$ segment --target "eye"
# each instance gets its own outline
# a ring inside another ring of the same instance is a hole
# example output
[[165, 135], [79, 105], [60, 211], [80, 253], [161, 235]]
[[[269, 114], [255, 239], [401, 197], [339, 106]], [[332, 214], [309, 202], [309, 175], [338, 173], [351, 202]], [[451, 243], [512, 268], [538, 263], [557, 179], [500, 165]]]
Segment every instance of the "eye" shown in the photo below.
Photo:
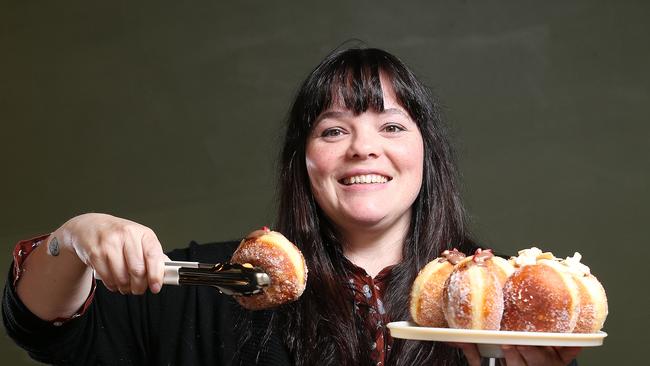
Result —
[[382, 129], [382, 131], [390, 133], [395, 133], [403, 131], [407, 130], [406, 129], [406, 128], [399, 124], [393, 123], [389, 123], [391, 124], [384, 125]]
[[338, 127], [332, 127], [334, 128], [329, 128], [324, 130], [321, 134], [321, 137], [336, 137], [340, 136], [344, 134], [344, 130]]

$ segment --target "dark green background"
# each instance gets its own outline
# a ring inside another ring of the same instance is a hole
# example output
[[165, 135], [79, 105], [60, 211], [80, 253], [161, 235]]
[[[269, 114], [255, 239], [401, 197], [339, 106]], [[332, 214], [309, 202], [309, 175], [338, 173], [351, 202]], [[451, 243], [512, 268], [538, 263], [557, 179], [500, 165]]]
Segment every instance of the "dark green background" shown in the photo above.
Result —
[[[607, 289], [610, 307], [605, 346], [583, 351], [581, 365], [644, 364], [650, 303], [647, 291], [649, 244], [647, 239], [650, 125], [647, 116], [650, 97], [649, 4], [643, 1], [460, 1], [381, 4], [375, 1], [334, 1], [292, 4], [270, 1], [218, 1], [74, 2], [2, 1], [0, 7], [0, 201], [0, 241], [3, 254], [0, 269], [6, 274], [15, 241], [53, 230], [72, 216], [89, 211], [106, 212], [135, 220], [155, 229], [167, 249], [185, 245], [190, 239], [205, 241], [238, 238], [252, 229], [273, 222], [275, 163], [284, 118], [299, 82], [324, 55], [347, 39], [356, 38], [398, 54], [441, 96], [454, 133], [463, 179], [464, 194], [478, 239], [507, 253], [535, 244], [565, 257], [578, 250]], [[3, 364], [30, 365], [26, 355], [2, 335], [0, 343]]]

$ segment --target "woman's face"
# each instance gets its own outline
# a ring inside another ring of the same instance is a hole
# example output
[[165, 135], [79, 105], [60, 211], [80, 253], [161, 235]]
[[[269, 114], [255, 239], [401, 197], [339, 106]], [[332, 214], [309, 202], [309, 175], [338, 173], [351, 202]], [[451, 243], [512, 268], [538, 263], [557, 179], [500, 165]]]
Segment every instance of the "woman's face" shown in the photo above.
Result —
[[312, 191], [318, 204], [339, 229], [345, 233], [357, 229], [384, 229], [397, 225], [407, 227], [410, 220], [410, 208], [419, 193], [422, 182], [424, 149], [421, 133], [407, 111], [398, 104], [390, 83], [382, 77], [381, 82], [383, 91], [384, 111], [379, 113], [370, 109], [356, 116], [339, 103], [335, 103], [318, 117], [306, 145], [306, 163]]

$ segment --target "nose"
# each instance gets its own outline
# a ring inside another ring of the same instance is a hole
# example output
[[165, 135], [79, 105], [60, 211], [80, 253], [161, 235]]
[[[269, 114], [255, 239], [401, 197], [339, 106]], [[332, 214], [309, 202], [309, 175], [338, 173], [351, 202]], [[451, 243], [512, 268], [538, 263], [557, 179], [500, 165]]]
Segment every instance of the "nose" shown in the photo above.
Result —
[[354, 132], [350, 141], [350, 145], [348, 149], [348, 157], [352, 159], [367, 159], [380, 157], [381, 151], [381, 144], [379, 140], [379, 136], [371, 131], [365, 129], [361, 129]]

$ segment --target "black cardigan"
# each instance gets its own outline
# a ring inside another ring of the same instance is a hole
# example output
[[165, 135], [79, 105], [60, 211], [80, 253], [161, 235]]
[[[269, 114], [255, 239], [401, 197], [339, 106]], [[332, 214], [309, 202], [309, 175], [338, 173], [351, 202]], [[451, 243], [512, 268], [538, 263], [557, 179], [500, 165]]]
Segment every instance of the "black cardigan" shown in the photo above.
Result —
[[[247, 313], [231, 298], [221, 294], [215, 289], [203, 286], [164, 286], [159, 295], [125, 296], [110, 292], [98, 281], [95, 296], [87, 313], [60, 326], [55, 326], [36, 317], [20, 301], [12, 284], [12, 274], [10, 269], [3, 296], [3, 321], [8, 334], [37, 361], [59, 365], [283, 365], [291, 365], [287, 351], [277, 334], [272, 334], [261, 350], [258, 343], [266, 331], [272, 312], [268, 311]], [[173, 251], [168, 255], [174, 260], [212, 263], [227, 261], [231, 256], [238, 242], [204, 244], [200, 245], [192, 242], [188, 248]], [[245, 316], [252, 316], [252, 335], [247, 342], [240, 342], [240, 333], [235, 325]]]
[[[40, 319], [30, 312], [19, 299], [13, 286], [12, 264], [5, 287], [2, 306], [3, 319], [8, 335], [37, 361], [58, 365], [254, 365], [288, 366], [292, 364], [291, 358], [278, 333], [267, 333], [273, 311], [246, 312], [231, 297], [220, 294], [216, 289], [203, 286], [164, 286], [159, 295], [126, 296], [110, 292], [98, 280], [96, 293], [91, 305], [85, 314], [58, 327]], [[193, 261], [211, 263], [228, 261], [239, 242], [203, 244], [192, 242], [188, 248], [172, 251], [169, 255], [172, 260]], [[237, 326], [247, 316], [251, 321], [251, 334], [244, 343]], [[577, 366], [575, 360], [569, 365]], [[266, 339], [261, 348], [260, 341]]]

